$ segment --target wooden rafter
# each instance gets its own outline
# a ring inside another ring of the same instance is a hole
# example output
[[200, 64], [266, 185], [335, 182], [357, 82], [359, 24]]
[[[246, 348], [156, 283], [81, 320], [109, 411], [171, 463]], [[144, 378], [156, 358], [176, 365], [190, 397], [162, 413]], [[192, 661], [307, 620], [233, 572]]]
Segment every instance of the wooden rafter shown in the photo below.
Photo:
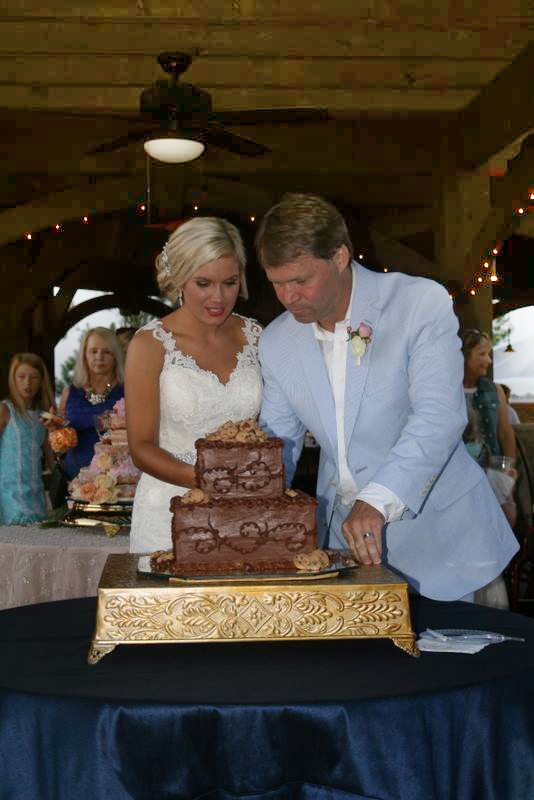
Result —
[[474, 100], [458, 114], [458, 156], [460, 169], [471, 170], [478, 168], [494, 155], [530, 130], [534, 129], [534, 41], [531, 41], [510, 65], [500, 72], [493, 81], [483, 88]]
[[507, 174], [502, 178], [498, 179], [493, 196], [491, 208], [480, 228], [465, 259], [466, 279], [469, 280], [471, 275], [477, 270], [483, 257], [496, 241], [504, 239], [510, 235], [517, 223], [513, 216], [513, 211], [525, 203], [528, 186], [526, 182], [528, 176], [534, 174], [534, 134], [524, 140], [521, 150], [517, 157], [510, 162]]

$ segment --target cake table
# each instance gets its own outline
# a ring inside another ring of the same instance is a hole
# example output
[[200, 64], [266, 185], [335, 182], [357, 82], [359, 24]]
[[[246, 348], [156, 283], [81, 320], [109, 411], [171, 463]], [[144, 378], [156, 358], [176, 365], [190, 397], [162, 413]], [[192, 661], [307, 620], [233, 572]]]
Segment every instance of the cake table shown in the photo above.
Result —
[[259, 581], [257, 576], [241, 577], [224, 581], [191, 579], [180, 581], [138, 573], [139, 555], [113, 554], [108, 557], [98, 586], [96, 624], [88, 656], [89, 663], [94, 664], [120, 644], [150, 644], [208, 642], [283, 641], [322, 639], [389, 638], [398, 647], [414, 657], [419, 655], [411, 625], [407, 583], [383, 566], [359, 567], [334, 577], [304, 581], [297, 576]]

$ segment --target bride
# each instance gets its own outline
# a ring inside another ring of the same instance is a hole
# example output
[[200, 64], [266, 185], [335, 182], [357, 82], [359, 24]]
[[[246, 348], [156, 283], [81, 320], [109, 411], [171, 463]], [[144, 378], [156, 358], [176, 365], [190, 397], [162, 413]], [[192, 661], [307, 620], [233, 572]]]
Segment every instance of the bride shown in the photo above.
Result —
[[171, 548], [171, 528], [170, 499], [195, 486], [195, 441], [229, 420], [236, 421], [257, 416], [260, 407], [262, 384], [257, 349], [260, 327], [254, 320], [232, 313], [238, 294], [247, 298], [244, 247], [237, 228], [223, 219], [207, 217], [189, 220], [172, 233], [156, 261], [158, 283], [161, 290], [179, 308], [160, 320], [151, 322], [138, 331], [129, 347], [126, 366], [125, 389], [128, 441], [133, 461], [143, 472], [135, 494], [129, 551], [139, 553]]

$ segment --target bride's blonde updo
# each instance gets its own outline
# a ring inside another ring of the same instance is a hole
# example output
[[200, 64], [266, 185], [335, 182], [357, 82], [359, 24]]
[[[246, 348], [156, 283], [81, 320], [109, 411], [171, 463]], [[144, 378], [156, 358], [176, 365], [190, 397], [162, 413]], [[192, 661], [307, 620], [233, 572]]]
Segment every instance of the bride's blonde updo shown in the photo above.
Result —
[[183, 286], [201, 266], [220, 257], [230, 255], [235, 256], [239, 264], [240, 297], [248, 299], [245, 271], [246, 257], [243, 243], [237, 227], [223, 219], [214, 217], [200, 217], [191, 219], [184, 223], [172, 233], [162, 251], [156, 258], [157, 280], [161, 293], [170, 299], [174, 305], [181, 297]]

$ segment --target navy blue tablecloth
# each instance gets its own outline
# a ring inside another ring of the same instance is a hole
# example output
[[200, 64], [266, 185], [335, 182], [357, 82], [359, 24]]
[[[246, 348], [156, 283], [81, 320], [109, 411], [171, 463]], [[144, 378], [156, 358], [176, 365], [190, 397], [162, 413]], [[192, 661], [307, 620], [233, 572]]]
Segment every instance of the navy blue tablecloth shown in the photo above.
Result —
[[491, 646], [475, 656], [425, 654], [413, 660], [388, 641], [186, 645], [121, 646], [93, 667], [85, 662], [96, 609], [94, 598], [23, 607], [0, 613], [0, 800], [152, 800], [176, 798], [220, 800], [243, 798], [343, 800], [363, 798], [381, 800], [529, 800], [534, 796], [534, 621], [521, 616], [460, 603], [441, 603], [416, 599], [413, 610], [414, 627], [474, 627], [527, 637], [527, 642]]

